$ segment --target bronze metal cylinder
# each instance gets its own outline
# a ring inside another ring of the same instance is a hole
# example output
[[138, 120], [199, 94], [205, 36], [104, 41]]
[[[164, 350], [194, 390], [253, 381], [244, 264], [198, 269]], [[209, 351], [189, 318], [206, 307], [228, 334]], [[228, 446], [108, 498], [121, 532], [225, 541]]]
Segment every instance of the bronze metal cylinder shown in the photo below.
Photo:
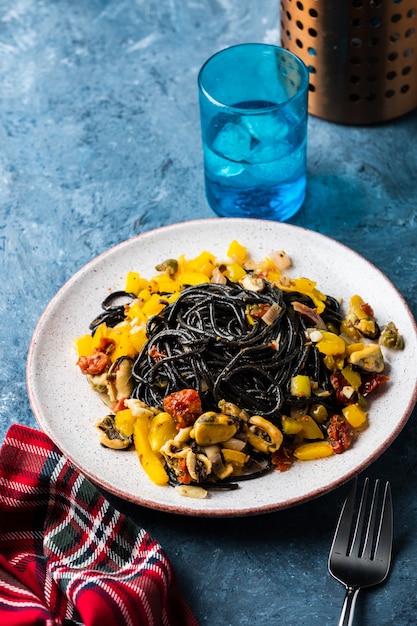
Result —
[[294, 53], [303, 60], [309, 70], [309, 113], [333, 122], [358, 125], [378, 123], [401, 116], [417, 107], [417, 0], [281, 0], [281, 45]]

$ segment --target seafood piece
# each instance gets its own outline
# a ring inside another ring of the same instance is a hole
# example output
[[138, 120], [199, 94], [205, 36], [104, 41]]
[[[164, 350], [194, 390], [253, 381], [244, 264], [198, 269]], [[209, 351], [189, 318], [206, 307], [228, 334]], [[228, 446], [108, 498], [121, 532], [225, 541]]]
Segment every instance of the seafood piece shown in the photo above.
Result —
[[271, 422], [260, 416], [252, 416], [249, 420], [249, 424], [250, 424], [247, 435], [248, 443], [259, 451], [267, 454], [278, 450], [282, 443], [283, 439], [283, 433]]
[[102, 445], [109, 448], [119, 450], [126, 450], [132, 445], [132, 438], [124, 435], [117, 429], [114, 415], [107, 415], [107, 416], [97, 421], [96, 426], [99, 432], [99, 440]]
[[384, 371], [384, 359], [379, 345], [373, 344], [365, 346], [362, 350], [355, 350], [348, 358], [349, 363], [364, 371], [380, 373]]
[[133, 361], [130, 357], [122, 356], [111, 365], [107, 373], [107, 382], [108, 394], [111, 402], [113, 403], [131, 396], [133, 389], [132, 371]]
[[228, 440], [234, 436], [238, 430], [239, 426], [239, 420], [233, 416], [223, 414], [210, 411], [201, 415], [195, 422], [192, 430], [191, 435], [195, 440], [197, 444], [202, 446], [220, 443]]

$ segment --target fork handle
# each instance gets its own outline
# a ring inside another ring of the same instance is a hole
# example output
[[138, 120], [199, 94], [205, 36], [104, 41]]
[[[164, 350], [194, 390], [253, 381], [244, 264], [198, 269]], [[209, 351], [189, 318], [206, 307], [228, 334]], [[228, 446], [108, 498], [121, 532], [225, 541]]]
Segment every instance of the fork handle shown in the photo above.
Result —
[[344, 601], [340, 618], [338, 626], [352, 626], [354, 612], [357, 596], [361, 588], [353, 587], [347, 587]]

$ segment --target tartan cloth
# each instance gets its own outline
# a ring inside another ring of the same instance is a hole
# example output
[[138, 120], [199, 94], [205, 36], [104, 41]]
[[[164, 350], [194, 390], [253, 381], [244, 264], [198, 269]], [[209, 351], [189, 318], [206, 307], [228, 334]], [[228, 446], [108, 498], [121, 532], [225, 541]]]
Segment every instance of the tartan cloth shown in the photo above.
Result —
[[143, 529], [113, 507], [106, 499], [64, 456], [45, 433], [20, 425], [12, 425], [9, 430], [0, 452], [0, 625], [17, 626], [65, 624], [68, 619], [87, 626], [199, 626], [179, 589], [175, 573], [160, 545]]

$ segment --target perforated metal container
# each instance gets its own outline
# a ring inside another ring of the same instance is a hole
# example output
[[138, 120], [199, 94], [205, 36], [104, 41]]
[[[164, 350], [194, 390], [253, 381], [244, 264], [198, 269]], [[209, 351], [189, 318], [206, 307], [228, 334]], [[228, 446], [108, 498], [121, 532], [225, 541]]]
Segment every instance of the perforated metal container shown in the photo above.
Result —
[[281, 0], [281, 45], [301, 58], [309, 69], [309, 113], [331, 121], [348, 124], [369, 124], [381, 122], [403, 115], [417, 107], [417, 0]]

